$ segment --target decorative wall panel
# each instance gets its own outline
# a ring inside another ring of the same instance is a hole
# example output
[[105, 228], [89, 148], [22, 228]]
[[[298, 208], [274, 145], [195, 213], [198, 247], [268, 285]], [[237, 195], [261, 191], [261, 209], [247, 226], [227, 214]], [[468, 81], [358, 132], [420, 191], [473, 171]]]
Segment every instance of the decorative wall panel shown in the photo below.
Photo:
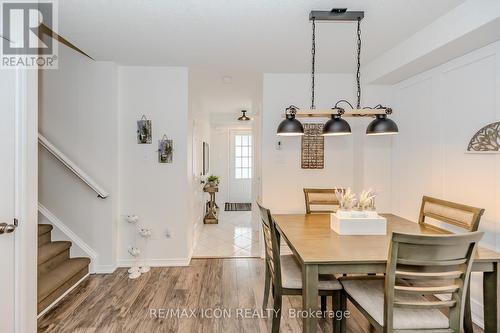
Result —
[[301, 157], [301, 169], [324, 169], [324, 137], [321, 135], [323, 127], [323, 124], [304, 124], [304, 135], [302, 136]]

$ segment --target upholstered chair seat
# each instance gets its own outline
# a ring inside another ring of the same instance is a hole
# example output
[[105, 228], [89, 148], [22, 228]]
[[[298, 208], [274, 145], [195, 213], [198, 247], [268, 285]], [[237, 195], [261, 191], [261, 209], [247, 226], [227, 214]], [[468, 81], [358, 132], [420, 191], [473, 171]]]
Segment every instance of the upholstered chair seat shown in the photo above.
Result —
[[[345, 278], [341, 280], [345, 291], [350, 297], [355, 302], [369, 314], [381, 326], [385, 326], [384, 319], [384, 277], [368, 279]], [[449, 319], [438, 309], [418, 309], [402, 308], [394, 307], [394, 323], [393, 329], [408, 330], [439, 329], [445, 329], [449, 328]], [[395, 301], [400, 302], [414, 302], [424, 304], [429, 301], [420, 295], [404, 294], [401, 293], [396, 296]]]
[[[282, 284], [283, 288], [296, 289], [302, 289], [302, 272], [301, 267], [293, 255], [281, 255], [281, 264]], [[332, 275], [319, 275], [319, 282], [318, 286], [320, 290], [341, 290], [342, 286], [338, 280]]]

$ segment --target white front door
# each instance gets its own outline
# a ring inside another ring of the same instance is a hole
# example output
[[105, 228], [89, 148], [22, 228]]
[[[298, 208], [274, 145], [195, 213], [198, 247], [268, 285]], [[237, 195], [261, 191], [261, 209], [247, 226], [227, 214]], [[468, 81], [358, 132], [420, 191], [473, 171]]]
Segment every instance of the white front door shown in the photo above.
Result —
[[8, 70], [0, 70], [0, 108], [1, 112], [0, 129], [1, 136], [0, 141], [0, 228], [0, 315], [1, 320], [0, 327], [0, 331], [5, 332], [15, 332], [15, 277], [15, 253], [14, 248], [15, 232], [9, 232], [10, 225], [14, 223], [15, 211], [15, 169], [16, 109], [16, 70]]
[[253, 146], [252, 133], [250, 130], [246, 131], [240, 130], [234, 130], [230, 132], [230, 151], [229, 155], [230, 157], [229, 166], [230, 170], [229, 189], [229, 201], [233, 203], [252, 203], [252, 189], [253, 167]]

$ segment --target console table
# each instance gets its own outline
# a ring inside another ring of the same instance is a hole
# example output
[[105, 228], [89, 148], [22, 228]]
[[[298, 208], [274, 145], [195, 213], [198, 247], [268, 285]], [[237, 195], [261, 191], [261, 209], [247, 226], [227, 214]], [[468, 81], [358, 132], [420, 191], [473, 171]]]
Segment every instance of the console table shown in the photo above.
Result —
[[210, 199], [207, 203], [206, 208], [206, 213], [204, 219], [204, 224], [218, 224], [217, 211], [217, 205], [215, 201], [215, 193], [218, 192], [218, 187], [209, 186], [205, 186], [202, 191], [209, 193], [210, 197]]

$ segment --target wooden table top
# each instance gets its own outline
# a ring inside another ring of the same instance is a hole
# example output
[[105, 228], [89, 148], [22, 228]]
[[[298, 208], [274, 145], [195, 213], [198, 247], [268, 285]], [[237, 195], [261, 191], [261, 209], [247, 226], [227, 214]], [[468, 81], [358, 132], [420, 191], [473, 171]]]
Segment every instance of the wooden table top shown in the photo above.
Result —
[[[332, 264], [363, 263], [386, 263], [392, 231], [415, 234], [442, 234], [447, 233], [438, 229], [426, 227], [419, 224], [391, 214], [380, 214], [387, 218], [387, 235], [378, 236], [340, 235], [330, 228], [330, 214], [290, 215], [273, 215], [278, 228], [294, 251], [304, 263]], [[500, 261], [500, 254], [479, 246], [475, 260], [479, 262], [491, 262]]]

